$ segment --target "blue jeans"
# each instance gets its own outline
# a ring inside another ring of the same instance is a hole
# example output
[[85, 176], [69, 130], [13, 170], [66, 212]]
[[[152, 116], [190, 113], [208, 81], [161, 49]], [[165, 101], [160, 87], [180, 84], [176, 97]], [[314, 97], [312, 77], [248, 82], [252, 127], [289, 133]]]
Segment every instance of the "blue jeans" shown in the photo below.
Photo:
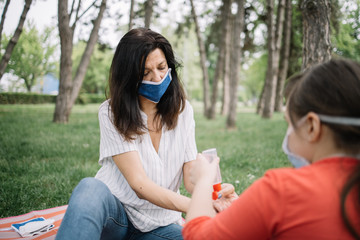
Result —
[[142, 232], [136, 229], [129, 220], [121, 202], [112, 194], [107, 186], [102, 182], [94, 178], [83, 178], [80, 182], [71, 195], [66, 213], [56, 236], [56, 240], [68, 240], [73, 239], [77, 240], [106, 239], [130, 239], [152, 240], [169, 239], [183, 239], [181, 234], [182, 226], [175, 224], [171, 224], [167, 226], [157, 228], [149, 232]]

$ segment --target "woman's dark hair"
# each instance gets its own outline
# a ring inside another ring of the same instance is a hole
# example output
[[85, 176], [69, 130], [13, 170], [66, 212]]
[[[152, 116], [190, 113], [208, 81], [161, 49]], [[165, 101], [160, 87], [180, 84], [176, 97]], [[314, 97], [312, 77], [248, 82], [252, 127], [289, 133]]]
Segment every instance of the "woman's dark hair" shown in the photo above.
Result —
[[122, 37], [116, 49], [112, 62], [109, 75], [110, 105], [113, 116], [113, 123], [120, 134], [128, 141], [135, 139], [135, 135], [142, 135], [146, 129], [141, 116], [138, 95], [138, 90], [144, 76], [145, 62], [148, 55], [157, 48], [162, 50], [167, 61], [168, 66], [171, 70], [172, 80], [167, 90], [157, 105], [157, 112], [155, 118], [161, 118], [161, 126], [166, 126], [169, 130], [176, 127], [178, 117], [185, 107], [185, 94], [183, 88], [176, 71], [180, 65], [175, 59], [171, 45], [162, 35], [146, 28], [138, 28], [131, 30]]
[[[360, 64], [351, 60], [340, 59], [334, 60], [318, 65], [303, 73], [295, 76], [290, 79], [285, 90], [285, 96], [287, 100], [289, 116], [293, 126], [296, 126], [296, 121], [310, 112], [332, 116], [340, 116], [360, 119]], [[334, 124], [323, 122], [321, 124], [326, 124], [333, 132], [336, 146], [350, 154], [359, 156], [360, 152], [360, 126]], [[346, 211], [345, 202], [351, 191], [356, 191], [355, 205], [359, 206], [360, 202], [360, 159], [358, 165], [345, 184], [341, 193], [341, 211], [344, 222], [348, 230], [356, 239], [360, 239], [360, 233], [355, 230], [359, 228], [353, 226]]]

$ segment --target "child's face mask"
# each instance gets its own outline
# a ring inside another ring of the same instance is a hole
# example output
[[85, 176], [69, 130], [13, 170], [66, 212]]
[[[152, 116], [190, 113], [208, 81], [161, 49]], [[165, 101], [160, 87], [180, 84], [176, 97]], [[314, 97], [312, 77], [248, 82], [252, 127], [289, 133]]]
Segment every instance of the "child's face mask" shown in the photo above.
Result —
[[[292, 126], [289, 126], [286, 134], [282, 144], [282, 148], [284, 152], [288, 157], [288, 158], [291, 163], [295, 168], [299, 168], [304, 166], [309, 165], [309, 161], [304, 158], [304, 157], [297, 155], [290, 150], [288, 146], [288, 138], [289, 136], [294, 130]], [[303, 124], [306, 118], [301, 118], [303, 119], [300, 119], [297, 125], [299, 126]]]
[[[295, 154], [295, 153], [291, 152], [288, 146], [288, 138], [289, 136], [294, 130], [292, 126], [289, 126], [289, 127], [286, 134], [282, 144], [282, 148], [284, 152], [288, 157], [289, 160], [295, 168], [299, 168], [311, 164], [308, 160], [301, 156]], [[321, 122], [331, 123], [332, 124], [347, 125], [360, 126], [360, 119], [358, 118], [341, 117], [324, 115], [320, 114], [317, 114]], [[306, 115], [304, 118], [300, 119], [298, 123], [296, 124], [299, 126], [303, 124], [305, 119], [306, 119]], [[355, 157], [360, 158], [360, 154]]]
[[139, 89], [138, 93], [149, 100], [155, 103], [158, 103], [163, 95], [166, 91], [172, 79], [171, 74], [171, 68], [169, 68], [167, 72], [161, 81], [157, 82], [155, 82], [143, 80], [139, 88]]
[[286, 134], [282, 144], [282, 148], [284, 152], [288, 157], [288, 158], [291, 163], [295, 168], [299, 168], [304, 166], [309, 165], [309, 161], [307, 160], [303, 157], [295, 154], [296, 153], [291, 152], [288, 146], [288, 138], [290, 134], [294, 131], [293, 128], [294, 127], [289, 127]]

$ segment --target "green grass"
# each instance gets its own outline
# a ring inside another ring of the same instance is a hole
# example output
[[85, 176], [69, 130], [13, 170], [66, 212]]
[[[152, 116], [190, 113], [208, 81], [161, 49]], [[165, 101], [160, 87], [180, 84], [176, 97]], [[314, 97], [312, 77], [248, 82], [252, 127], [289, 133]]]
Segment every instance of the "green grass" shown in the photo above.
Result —
[[[82, 178], [95, 175], [100, 166], [98, 165], [99, 137], [99, 130], [97, 114], [98, 104], [80, 105], [75, 105], [68, 124], [52, 124], [54, 105], [50, 104], [43, 105], [0, 105], [0, 217], [5, 217], [27, 213], [28, 212], [67, 204], [69, 198], [73, 189]], [[285, 133], [286, 125], [281, 114], [275, 114], [271, 120], [264, 120], [252, 112], [239, 110], [236, 130], [230, 131], [225, 129], [226, 117], [219, 116], [214, 120], [207, 120], [202, 115], [202, 111], [199, 107], [195, 107], [196, 133], [198, 152], [208, 148], [216, 147], [220, 158], [223, 181], [231, 183], [236, 187], [236, 191], [240, 193], [256, 179], [260, 177], [269, 168], [288, 166], [286, 157], [281, 150], [281, 142]], [[182, 187], [180, 192], [185, 193]]]

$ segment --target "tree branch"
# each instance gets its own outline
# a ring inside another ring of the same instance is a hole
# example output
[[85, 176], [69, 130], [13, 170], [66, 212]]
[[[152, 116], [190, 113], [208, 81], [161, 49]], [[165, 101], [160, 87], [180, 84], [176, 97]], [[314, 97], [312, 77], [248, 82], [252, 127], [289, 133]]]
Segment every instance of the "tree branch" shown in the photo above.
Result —
[[75, 20], [73, 24], [72, 28], [75, 29], [75, 26], [78, 20], [85, 15], [88, 10], [92, 8], [91, 7], [95, 6], [95, 4], [97, 1], [98, 0], [94, 0], [94, 1], [80, 16], [78, 16], [78, 10], [77, 12]]
[[0, 48], [1, 46], [1, 42], [2, 32], [4, 24], [4, 22], [7, 10], [11, 0], [7, 0], [4, 7], [1, 19], [0, 26]]
[[73, 14], [75, 2], [77, 0], [73, 0], [71, 10], [69, 15], [69, 19], [71, 19], [72, 14]]
[[13, 36], [10, 40], [6, 48], [6, 50], [3, 56], [2, 57], [0, 64], [0, 81], [2, 77], [8, 64], [8, 62], [11, 56], [12, 52], [14, 48], [17, 43], [23, 29], [23, 27], [26, 17], [31, 5], [32, 1], [33, 0], [25, 0], [25, 2], [23, 10], [17, 27]]
[[78, 16], [81, 5], [81, 0], [79, 0], [78, 5], [76, 11], [76, 13], [74, 21], [71, 27], [72, 31], [74, 32], [78, 19]]

